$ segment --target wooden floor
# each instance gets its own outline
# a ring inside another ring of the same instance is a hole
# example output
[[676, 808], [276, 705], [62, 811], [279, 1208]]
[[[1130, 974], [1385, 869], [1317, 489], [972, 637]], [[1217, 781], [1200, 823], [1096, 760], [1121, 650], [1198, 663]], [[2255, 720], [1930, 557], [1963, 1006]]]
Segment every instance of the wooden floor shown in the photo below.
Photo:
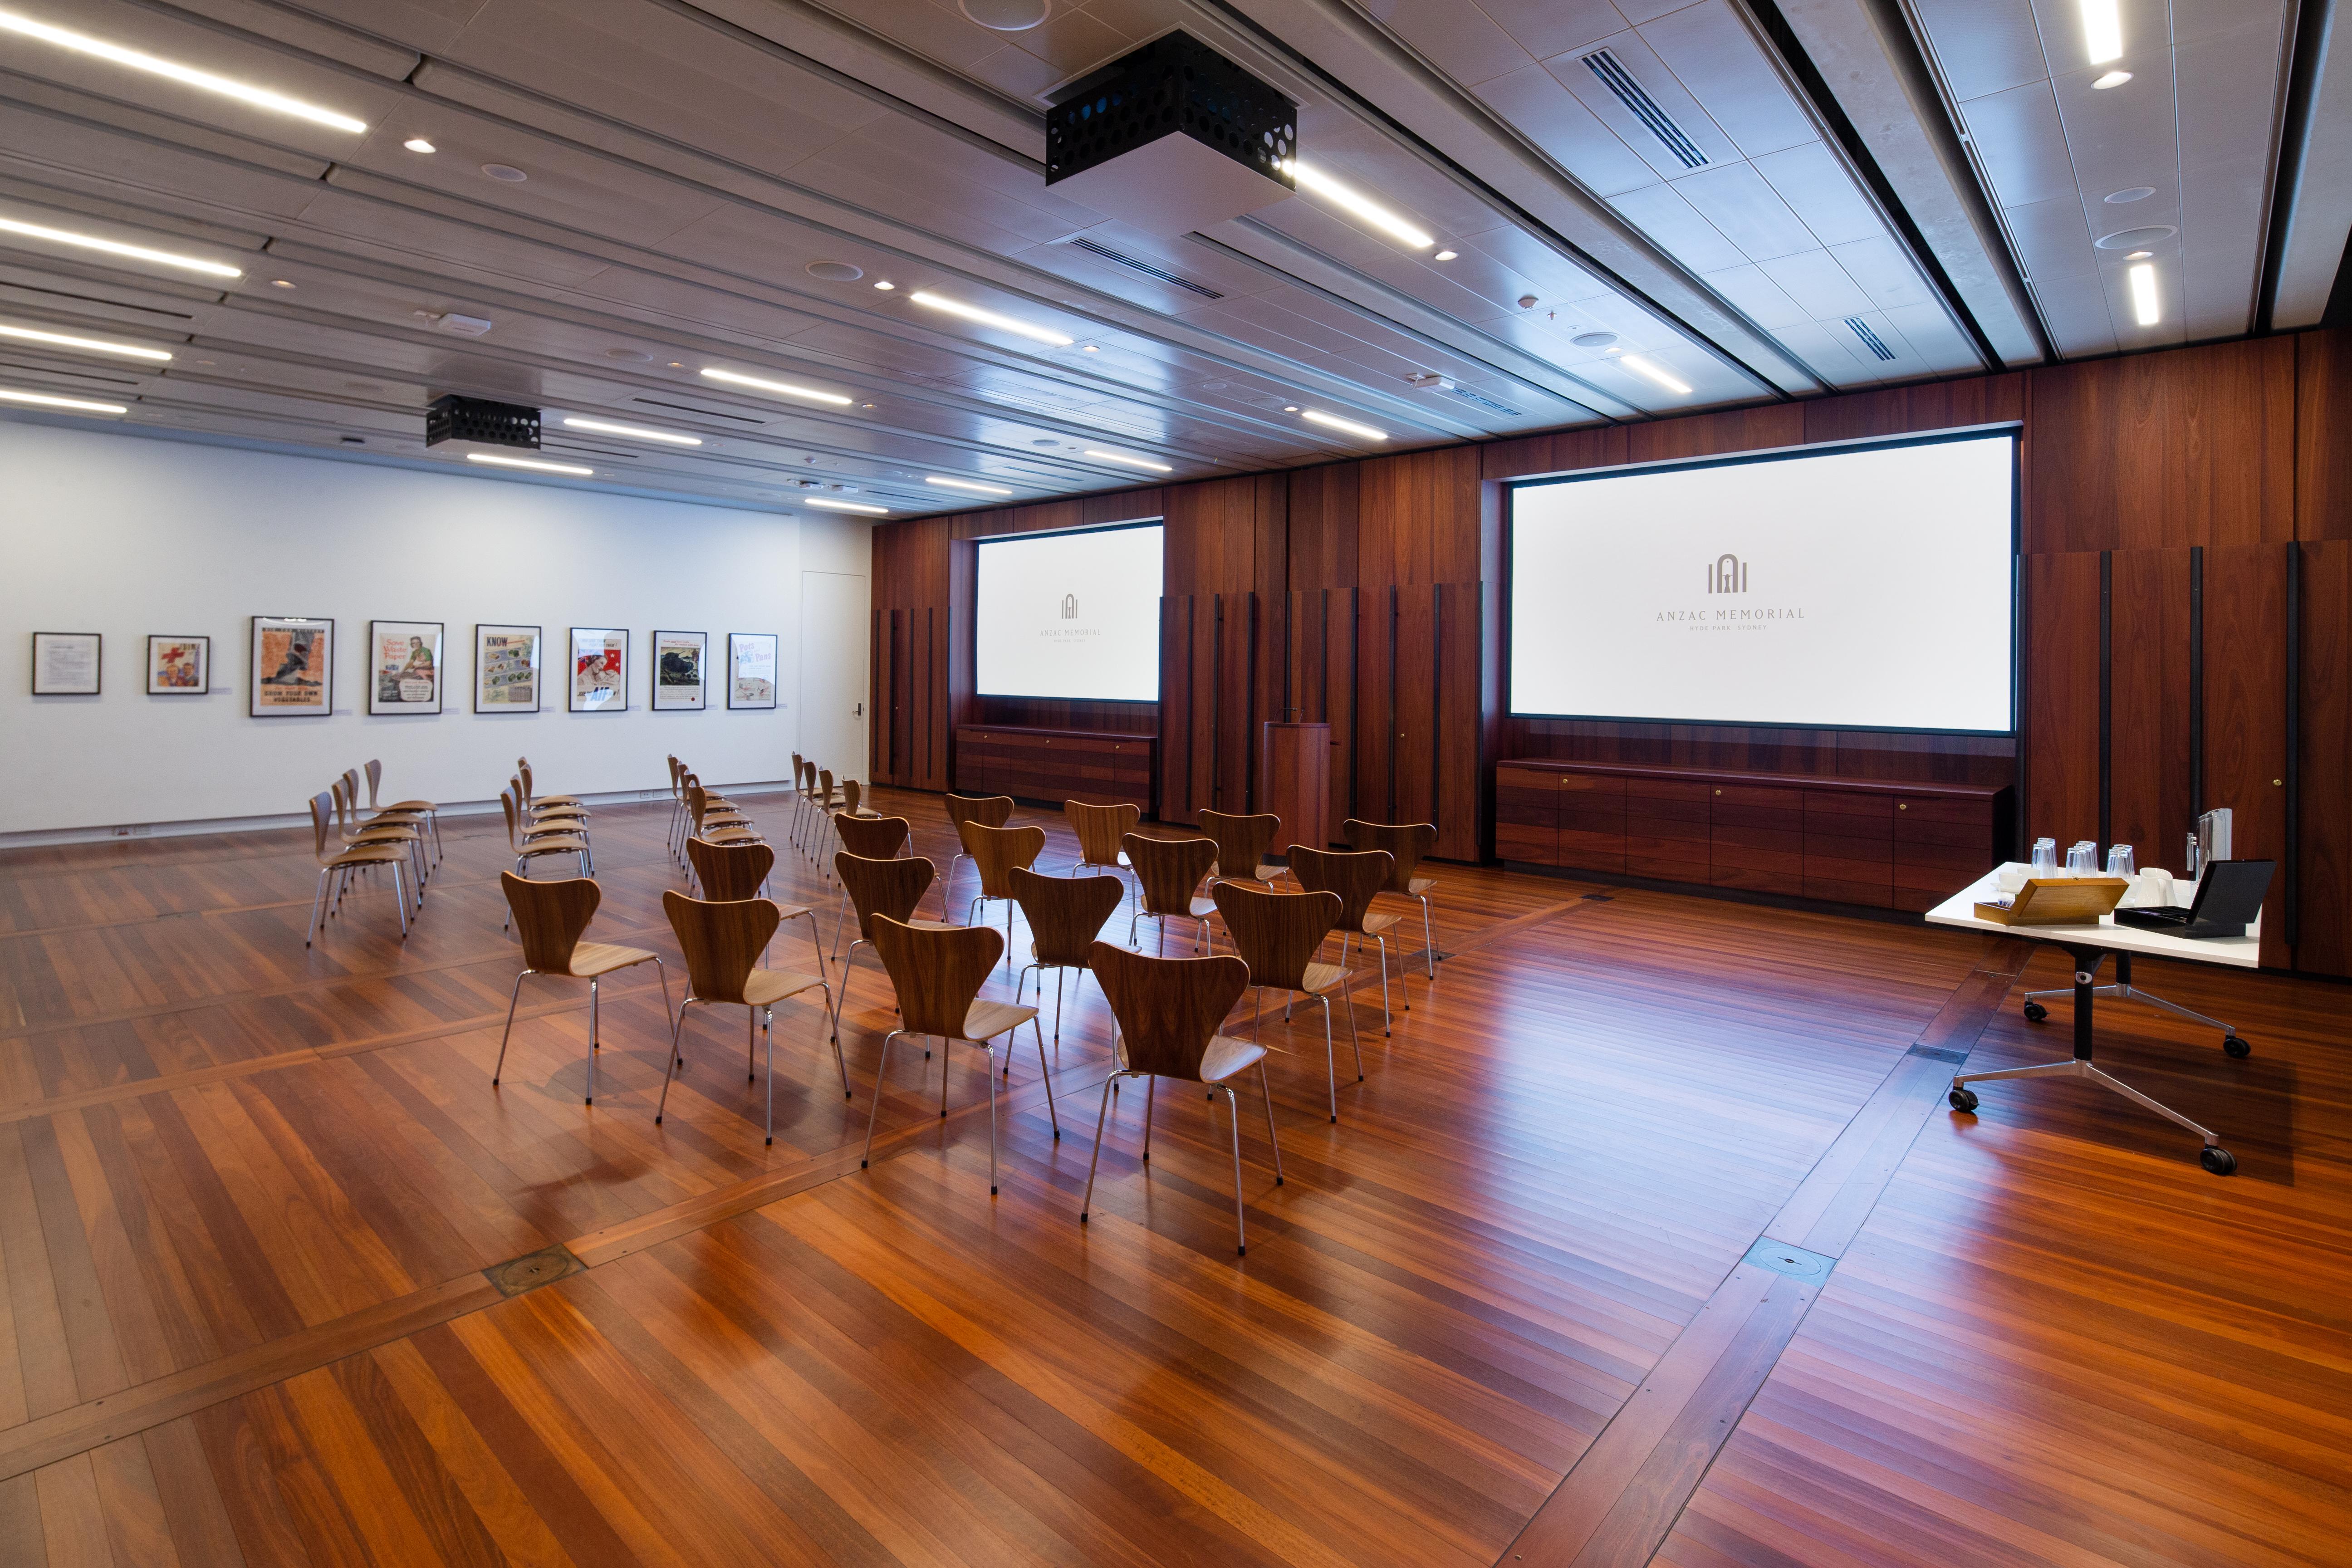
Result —
[[[2064, 1018], [2025, 1024], [2012, 992], [2059, 978], [2021, 942], [1456, 868], [1439, 868], [1441, 979], [1404, 982], [1388, 1037], [1371, 969], [1357, 977], [1364, 1081], [1339, 1027], [1340, 1121], [1328, 1121], [1320, 1019], [1267, 1023], [1286, 1183], [1276, 1187], [1254, 1096], [1243, 1121], [1250, 1251], [1237, 1260], [1223, 1112], [1172, 1087], [1143, 1163], [1139, 1094], [1115, 1103], [1089, 1226], [1076, 1224], [1110, 1033], [1091, 984], [1069, 997], [1049, 1103], [1026, 1036], [1001, 1085], [1002, 1196], [989, 1196], [987, 1083], [976, 1051], [941, 1060], [895, 1051], [873, 1170], [858, 1168], [888, 991], [861, 957], [843, 1032], [855, 1100], [845, 1103], [814, 1005], [778, 1015], [775, 1146], [762, 1146], [763, 1087], [739, 1071], [740, 1019], [698, 1014], [665, 1125], [652, 1123], [667, 1041], [661, 990], [643, 968], [606, 990], [595, 1106], [584, 1107], [584, 988], [528, 981], [502, 1088], [488, 1083], [518, 956], [499, 933], [503, 833], [478, 816], [446, 823], [447, 856], [404, 947], [386, 894], [360, 894], [307, 952], [308, 846], [278, 834], [11, 852], [0, 870], [0, 1564], [2342, 1564], [2352, 1561], [2352, 1067], [2343, 986], [2143, 964], [2142, 985], [2240, 1023], [2254, 1058], [2140, 1008], [2103, 1013], [2105, 1064], [2223, 1131], [2242, 1173], [2210, 1178], [2179, 1130], [2079, 1084], [1991, 1084], [1975, 1118], [1942, 1108], [1949, 1073], [2064, 1055]], [[599, 939], [676, 954], [658, 901], [679, 878], [656, 806], [598, 809]], [[881, 793], [942, 865], [951, 847], [934, 798]], [[508, 1298], [484, 1270], [556, 1247], [539, 1287]], [[787, 847], [783, 879], [832, 921], [834, 891]], [[1024, 812], [1049, 828], [1048, 868], [1076, 852], [1058, 818]], [[806, 963], [805, 923], [786, 924], [776, 962]], [[781, 842], [788, 806], [749, 803]]]

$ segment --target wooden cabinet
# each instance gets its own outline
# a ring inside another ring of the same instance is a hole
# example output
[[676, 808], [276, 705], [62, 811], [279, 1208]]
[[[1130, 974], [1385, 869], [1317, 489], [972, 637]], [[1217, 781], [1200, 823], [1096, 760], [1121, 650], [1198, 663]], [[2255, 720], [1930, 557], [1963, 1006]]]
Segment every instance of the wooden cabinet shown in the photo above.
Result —
[[1784, 896], [1846, 906], [1924, 911], [2007, 857], [2011, 820], [2010, 790], [1524, 760], [1497, 764], [1496, 850], [1505, 861]]
[[953, 774], [956, 792], [970, 795], [1000, 795], [1055, 805], [1070, 798], [1089, 804], [1135, 804], [1147, 816], [1152, 816], [1155, 735], [1013, 727], [965, 726], [957, 728]]

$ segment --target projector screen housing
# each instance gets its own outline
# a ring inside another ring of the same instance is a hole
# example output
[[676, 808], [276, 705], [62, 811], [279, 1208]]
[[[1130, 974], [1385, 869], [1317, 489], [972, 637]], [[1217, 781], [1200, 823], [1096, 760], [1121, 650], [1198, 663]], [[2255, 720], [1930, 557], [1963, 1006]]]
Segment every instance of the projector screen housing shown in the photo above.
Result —
[[1163, 526], [1156, 521], [1066, 532], [1022, 534], [978, 541], [975, 574], [974, 673], [977, 694], [985, 697], [1149, 702], [1158, 700]]
[[1602, 470], [1508, 487], [1508, 709], [1516, 717], [2012, 735], [2017, 715], [2018, 430], [2003, 427]]

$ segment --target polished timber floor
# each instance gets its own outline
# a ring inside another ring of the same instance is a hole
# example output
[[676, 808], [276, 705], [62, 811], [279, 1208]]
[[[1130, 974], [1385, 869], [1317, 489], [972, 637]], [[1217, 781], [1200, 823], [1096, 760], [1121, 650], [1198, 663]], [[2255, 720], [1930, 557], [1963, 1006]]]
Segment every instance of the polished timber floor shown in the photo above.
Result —
[[[2014, 993], [2057, 973], [2018, 942], [1443, 867], [1439, 982], [1408, 981], [1386, 1038], [1369, 968], [1355, 988], [1366, 1071], [1328, 1122], [1319, 1026], [1267, 1026], [1287, 1184], [1275, 1186], [1254, 1096], [1243, 1123], [1251, 1247], [1236, 1259], [1223, 1110], [1171, 1089], [1143, 1164], [1137, 1093], [1115, 1109], [1090, 1226], [1076, 1223], [1109, 1037], [1097, 991], [1075, 994], [1057, 1054], [1059, 1142], [1025, 1036], [1003, 1100], [1003, 1194], [989, 1197], [986, 1096], [976, 1053], [959, 1047], [938, 1117], [940, 1059], [895, 1052], [873, 1170], [857, 1168], [888, 994], [862, 959], [843, 1031], [856, 1101], [845, 1104], [813, 1007], [779, 1013], [776, 1144], [761, 1143], [761, 1088], [740, 1072], [740, 1015], [697, 1018], [667, 1125], [653, 1125], [666, 1031], [650, 972], [628, 971], [608, 992], [597, 1103], [583, 1107], [583, 988], [528, 985], [503, 1089], [488, 1081], [517, 957], [499, 934], [502, 833], [481, 816], [447, 823], [447, 856], [405, 947], [384, 894], [360, 895], [307, 953], [308, 847], [283, 834], [12, 852], [0, 869], [0, 1564], [2341, 1564], [2352, 1560], [2352, 1072], [2345, 987], [2146, 964], [2142, 984], [2238, 1022], [2257, 1046], [2250, 1062], [2145, 1009], [2107, 1014], [2106, 1064], [2223, 1131], [2242, 1173], [2209, 1177], [2178, 1130], [2074, 1083], [1994, 1084], [1974, 1119], [1942, 1107], [1954, 1058], [1980, 1068], [2064, 1054], [2064, 1022], [2023, 1023]], [[654, 805], [598, 811], [599, 938], [675, 952], [658, 898], [679, 881]], [[883, 794], [942, 864], [950, 846], [936, 798]], [[509, 1299], [484, 1270], [560, 1246], [535, 1279]], [[830, 914], [832, 892], [786, 847], [784, 878]], [[780, 841], [788, 806], [751, 803]], [[789, 924], [774, 961], [807, 961]]]

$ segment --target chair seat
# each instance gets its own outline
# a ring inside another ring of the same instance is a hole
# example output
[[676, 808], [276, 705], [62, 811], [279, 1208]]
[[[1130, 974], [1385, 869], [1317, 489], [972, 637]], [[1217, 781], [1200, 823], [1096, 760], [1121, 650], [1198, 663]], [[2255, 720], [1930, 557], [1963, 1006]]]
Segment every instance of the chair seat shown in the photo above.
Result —
[[1192, 918], [1204, 919], [1216, 913], [1216, 907], [1213, 898], [1196, 897], [1191, 900], [1190, 910]]
[[529, 839], [517, 852], [520, 857], [530, 857], [551, 854], [576, 854], [586, 850], [589, 847], [586, 838], [569, 835], [561, 835]]
[[743, 999], [749, 1005], [765, 1007], [824, 984], [819, 976], [793, 972], [782, 972], [754, 969], [746, 978], [743, 988]]
[[407, 851], [395, 845], [363, 845], [320, 860], [321, 868], [330, 869], [365, 865], [400, 863], [407, 860]]
[[1434, 887], [1434, 879], [1415, 877], [1409, 879], [1409, 892], [1411, 896], [1418, 897]]
[[967, 1013], [961, 1033], [958, 1037], [977, 1043], [985, 1041], [1031, 1021], [1037, 1016], [1037, 1008], [983, 1000], [974, 1002]]
[[410, 812], [429, 813], [437, 812], [437, 806], [435, 803], [418, 800], [411, 800], [395, 803], [382, 809], [392, 812]]
[[[1267, 1054], [1265, 1048], [1255, 1042], [1220, 1035], [1213, 1037], [1204, 1049], [1198, 1074], [1198, 1081], [1212, 1084], [1218, 1083], [1261, 1062]], [[1118, 1046], [1118, 1067], [1131, 1071], [1126, 1041], [1122, 1037]]]
[[593, 978], [613, 971], [654, 960], [656, 955], [648, 951], [612, 944], [582, 942], [575, 946], [569, 965], [569, 973], [575, 977]]
[[1330, 989], [1344, 981], [1347, 971], [1339, 965], [1316, 963], [1310, 963], [1304, 968], [1301, 989], [1310, 994], [1318, 994]]
[[417, 828], [403, 825], [382, 825], [364, 827], [351, 836], [345, 842], [352, 845], [405, 843], [417, 841], [421, 836]]
[[541, 795], [534, 797], [533, 804], [534, 808], [551, 805], [579, 806], [583, 804], [581, 798], [565, 795]]
[[1362, 917], [1359, 930], [1360, 933], [1369, 936], [1376, 936], [1383, 933], [1399, 924], [1403, 917], [1393, 913], [1368, 913]]
[[759, 835], [747, 828], [734, 827], [708, 828], [701, 836], [705, 842], [720, 846], [743, 843], [760, 843], [764, 841]]
[[557, 837], [585, 837], [585, 831], [583, 826], [569, 821], [556, 820], [541, 825], [523, 825], [519, 829], [520, 835], [525, 841]]
[[364, 820], [364, 826], [421, 826], [428, 813], [422, 809], [391, 807], [369, 814]]
[[554, 818], [567, 818], [584, 819], [593, 815], [583, 807], [560, 805], [539, 804], [530, 807], [529, 815], [535, 819]]

